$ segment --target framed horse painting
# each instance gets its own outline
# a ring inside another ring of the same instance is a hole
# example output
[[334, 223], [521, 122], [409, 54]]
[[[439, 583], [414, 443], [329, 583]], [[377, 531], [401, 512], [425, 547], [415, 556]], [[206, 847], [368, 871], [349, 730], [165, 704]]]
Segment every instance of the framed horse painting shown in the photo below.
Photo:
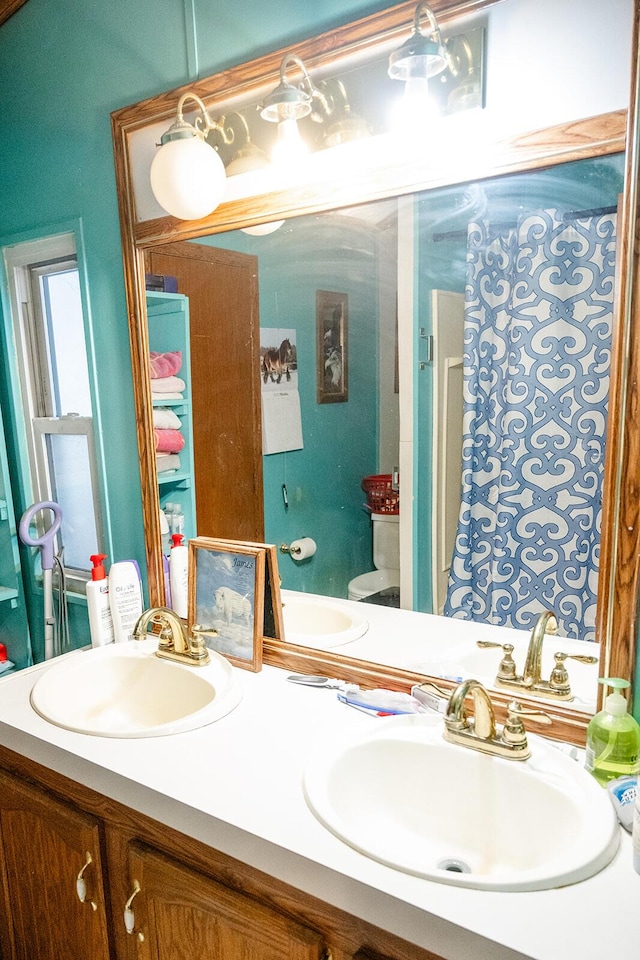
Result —
[[348, 294], [319, 290], [316, 293], [316, 317], [317, 339], [316, 365], [317, 375], [317, 403], [347, 402], [348, 398]]

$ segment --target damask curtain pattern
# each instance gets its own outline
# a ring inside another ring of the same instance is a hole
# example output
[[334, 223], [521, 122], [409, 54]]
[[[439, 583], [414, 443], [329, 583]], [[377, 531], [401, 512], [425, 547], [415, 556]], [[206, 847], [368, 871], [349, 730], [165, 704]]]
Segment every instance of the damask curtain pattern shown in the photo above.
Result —
[[461, 508], [444, 614], [519, 628], [530, 628], [544, 608], [555, 611], [562, 635], [593, 641], [601, 522], [601, 497], [609, 384], [615, 260], [615, 213], [568, 219], [551, 209], [522, 216], [515, 228], [493, 228], [486, 222], [471, 223], [468, 234], [465, 318], [464, 401]]

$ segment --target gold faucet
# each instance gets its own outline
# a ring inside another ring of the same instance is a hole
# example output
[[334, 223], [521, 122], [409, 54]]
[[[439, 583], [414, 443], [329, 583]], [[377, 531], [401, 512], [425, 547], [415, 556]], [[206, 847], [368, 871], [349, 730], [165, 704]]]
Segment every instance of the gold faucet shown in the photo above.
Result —
[[508, 689], [517, 689], [550, 699], [569, 701], [574, 699], [564, 661], [570, 659], [586, 664], [598, 663], [598, 657], [558, 652], [554, 654], [555, 665], [548, 680], [542, 680], [542, 653], [545, 634], [556, 635], [558, 631], [558, 623], [553, 612], [547, 609], [538, 618], [531, 633], [523, 673], [519, 675], [512, 654], [514, 648], [512, 644], [502, 644], [478, 640], [477, 645], [482, 648], [501, 647], [504, 651], [495, 682], [497, 687]]
[[205, 644], [200, 628], [194, 625], [189, 633], [184, 623], [172, 610], [165, 607], [155, 607], [147, 610], [140, 616], [134, 628], [133, 635], [136, 640], [144, 639], [149, 633], [158, 637], [159, 642], [156, 656], [195, 666], [202, 666], [210, 663], [210, 656]]
[[[522, 717], [528, 717], [538, 722], [550, 724], [551, 720], [543, 711], [523, 709], [517, 701], [511, 701], [507, 708], [507, 720], [502, 728], [497, 727], [492, 703], [488, 693], [479, 680], [467, 679], [459, 684], [452, 693], [448, 703], [445, 718], [444, 738], [451, 743], [459, 744], [486, 754], [517, 760], [526, 760], [531, 754]], [[469, 719], [465, 705], [467, 695], [473, 696], [474, 706], [474, 717]]]
[[556, 636], [558, 632], [558, 624], [554, 612], [546, 610], [538, 617], [531, 633], [523, 673], [524, 685], [533, 686], [541, 681], [543, 641], [546, 633]]

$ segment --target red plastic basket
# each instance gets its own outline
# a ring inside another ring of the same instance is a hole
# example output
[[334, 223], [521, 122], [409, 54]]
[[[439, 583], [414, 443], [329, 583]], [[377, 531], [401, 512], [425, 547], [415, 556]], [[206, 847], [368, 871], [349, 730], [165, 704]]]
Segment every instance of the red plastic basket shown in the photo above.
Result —
[[386, 514], [399, 514], [399, 491], [392, 488], [392, 477], [389, 473], [385, 475], [374, 475], [365, 477], [362, 481], [361, 486], [367, 497], [367, 505], [372, 512]]

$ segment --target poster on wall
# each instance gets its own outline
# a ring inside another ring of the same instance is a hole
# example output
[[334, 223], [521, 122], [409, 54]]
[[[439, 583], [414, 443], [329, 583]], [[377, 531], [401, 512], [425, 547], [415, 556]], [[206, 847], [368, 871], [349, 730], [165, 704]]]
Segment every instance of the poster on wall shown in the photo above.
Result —
[[298, 380], [296, 333], [295, 329], [273, 328], [260, 328], [260, 365], [262, 412], [262, 435], [263, 451], [265, 455], [303, 448], [302, 426]]

